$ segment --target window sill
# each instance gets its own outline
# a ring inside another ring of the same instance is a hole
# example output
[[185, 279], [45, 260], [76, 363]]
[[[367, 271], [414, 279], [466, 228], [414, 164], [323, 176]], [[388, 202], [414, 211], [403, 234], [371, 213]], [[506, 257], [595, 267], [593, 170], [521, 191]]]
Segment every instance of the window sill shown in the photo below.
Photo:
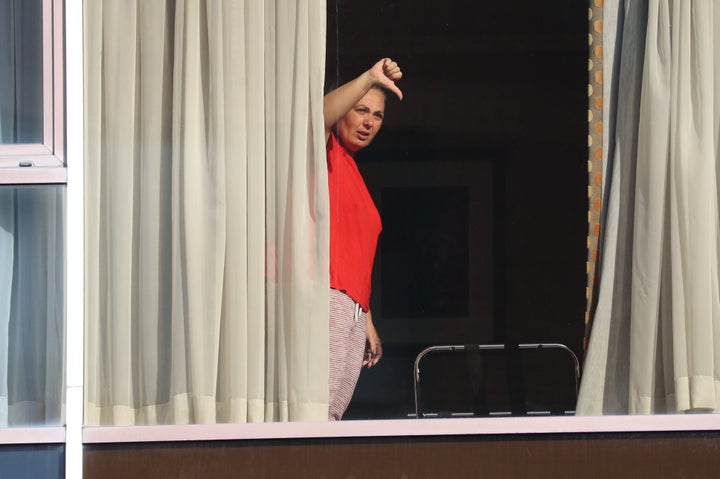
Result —
[[18, 167], [0, 167], [0, 184], [60, 184], [67, 183], [67, 169], [63, 167], [53, 166], [36, 166]]
[[46, 427], [40, 426], [34, 427], [8, 427], [0, 428], [0, 445], [37, 444], [60, 444], [65, 443], [65, 428], [61, 426]]
[[384, 420], [305, 423], [267, 423], [161, 426], [85, 427], [83, 431], [83, 442], [87, 444], [143, 442], [164, 442], [236, 440], [321, 438], [360, 437], [484, 435], [603, 433], [695, 431], [720, 430], [720, 416], [713, 414], [685, 415], [604, 416], [572, 417], [561, 416], [545, 417], [517, 417], [460, 419]]

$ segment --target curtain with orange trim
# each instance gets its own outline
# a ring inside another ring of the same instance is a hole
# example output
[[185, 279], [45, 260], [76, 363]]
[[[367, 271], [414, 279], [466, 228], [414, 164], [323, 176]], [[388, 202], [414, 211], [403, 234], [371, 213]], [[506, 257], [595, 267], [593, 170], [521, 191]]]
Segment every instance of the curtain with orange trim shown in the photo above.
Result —
[[605, 163], [601, 240], [597, 276], [597, 304], [590, 312], [593, 320], [577, 410], [579, 414], [635, 414], [718, 410], [720, 401], [720, 291], [718, 276], [720, 235], [718, 173], [720, 86], [720, 7], [711, 0], [684, 2], [665, 0], [605, 1], [603, 5], [603, 77], [607, 80], [604, 87], [602, 156]]

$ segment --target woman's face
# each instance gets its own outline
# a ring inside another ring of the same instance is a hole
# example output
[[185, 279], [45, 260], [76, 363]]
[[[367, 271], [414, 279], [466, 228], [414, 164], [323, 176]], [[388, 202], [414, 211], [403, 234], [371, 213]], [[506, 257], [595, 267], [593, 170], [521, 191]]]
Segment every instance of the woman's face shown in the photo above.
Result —
[[381, 127], [384, 117], [385, 99], [383, 93], [375, 89], [371, 89], [365, 95], [339, 122], [337, 128], [339, 137], [344, 147], [353, 155], [359, 150], [368, 146]]

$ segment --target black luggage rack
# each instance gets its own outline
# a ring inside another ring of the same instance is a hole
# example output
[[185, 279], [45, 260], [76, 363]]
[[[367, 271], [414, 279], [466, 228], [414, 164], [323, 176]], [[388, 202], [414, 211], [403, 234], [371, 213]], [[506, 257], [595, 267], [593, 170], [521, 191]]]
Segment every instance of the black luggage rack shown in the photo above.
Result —
[[[566, 354], [569, 363], [563, 366], [563, 371], [552, 371], [561, 374], [566, 382], [575, 382], [567, 388], [573, 387], [576, 401], [579, 388], [580, 372], [580, 363], [575, 353], [563, 343], [541, 343], [439, 345], [431, 346], [424, 349], [417, 355], [414, 362], [413, 379], [415, 415], [409, 415], [418, 418], [455, 417], [522, 416], [555, 415], [573, 415], [575, 410], [551, 408], [532, 409], [526, 406], [521, 351], [559, 351]], [[467, 384], [463, 387], [470, 388], [474, 399], [468, 410], [454, 411], [424, 411], [421, 375], [421, 363], [424, 358], [435, 353], [464, 353], [464, 363], [467, 370]], [[485, 352], [496, 352], [488, 354], [502, 354], [502, 359], [506, 365], [506, 380], [508, 384], [507, 391], [511, 407], [495, 410], [486, 403], [485, 378], [481, 356]]]

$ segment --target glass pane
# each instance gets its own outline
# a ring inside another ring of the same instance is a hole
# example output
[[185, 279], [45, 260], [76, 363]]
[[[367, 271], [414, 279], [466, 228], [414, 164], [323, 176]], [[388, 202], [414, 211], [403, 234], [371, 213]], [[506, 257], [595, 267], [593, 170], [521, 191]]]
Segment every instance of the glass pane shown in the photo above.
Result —
[[64, 369], [65, 282], [64, 238], [65, 234], [65, 185], [34, 185], [30, 186], [7, 186], [0, 188], [0, 426], [55, 425], [62, 424]]
[[[383, 357], [376, 367], [363, 371], [344, 419], [406, 418], [415, 414], [412, 371], [417, 355], [429, 346], [559, 342], [579, 354], [582, 350], [587, 222], [587, 167], [582, 159], [587, 157], [587, 3], [573, 0], [488, 2], [460, 0], [425, 2], [419, 10], [415, 0], [356, 2], [338, 0], [328, 2], [326, 86], [329, 90], [357, 76], [386, 54], [398, 63], [405, 75], [396, 84], [405, 96], [401, 102], [389, 94], [382, 128], [370, 146], [353, 157], [381, 215], [383, 225], [373, 269], [371, 307], [374, 324], [383, 341]], [[425, 411], [450, 416], [483, 413], [474, 401], [487, 400], [487, 413], [561, 413], [574, 410], [573, 374], [554, 366], [552, 352], [525, 351], [512, 369], [503, 355], [482, 354], [482, 362], [471, 355], [436, 355], [423, 361]], [[525, 397], [512, 408], [511, 393]]]
[[0, 144], [35, 143], [42, 143], [43, 109], [42, 73], [43, 51], [43, 33], [42, 0], [0, 0]]
[[0, 446], [0, 471], [2, 471], [2, 477], [25, 478], [59, 479], [65, 477], [65, 445], [52, 444], [50, 445], [14, 445]]

